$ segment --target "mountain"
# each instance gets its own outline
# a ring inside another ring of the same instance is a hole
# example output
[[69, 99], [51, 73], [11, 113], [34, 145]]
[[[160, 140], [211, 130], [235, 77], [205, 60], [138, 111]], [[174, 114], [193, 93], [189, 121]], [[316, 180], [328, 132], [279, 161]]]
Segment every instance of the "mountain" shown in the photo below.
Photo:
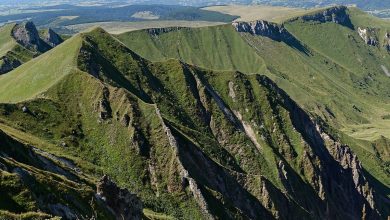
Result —
[[[263, 73], [273, 79], [283, 89], [303, 106], [321, 116], [326, 120], [334, 123], [335, 127], [346, 127], [364, 123], [368, 124], [375, 121], [381, 124], [382, 120], [388, 113], [388, 106], [378, 103], [388, 103], [390, 91], [388, 87], [389, 78], [386, 71], [390, 66], [388, 54], [388, 22], [370, 16], [354, 8], [336, 7], [317, 11], [299, 18], [294, 18], [279, 24], [263, 21], [247, 22], [236, 22], [232, 25], [226, 25], [202, 28], [158, 29], [142, 30], [118, 35], [117, 38], [134, 51], [144, 57], [153, 61], [162, 61], [170, 58], [174, 58], [206, 68], [221, 70], [237, 70], [247, 73]], [[384, 130], [372, 138], [382, 135], [387, 135], [388, 131]], [[370, 37], [374, 41], [374, 45], [367, 44]], [[378, 110], [376, 119], [371, 113]], [[367, 37], [363, 35], [365, 29]], [[321, 15], [325, 11], [325, 16]], [[383, 126], [378, 124], [378, 128]]]
[[27, 22], [19, 24], [12, 24], [4, 25], [0, 30], [0, 40], [1, 44], [0, 53], [0, 74], [6, 73], [14, 69], [22, 64], [60, 44], [63, 41], [60, 36], [50, 29], [42, 33], [42, 39], [39, 33], [35, 26], [32, 22]]
[[[378, 64], [387, 65], [388, 53], [383, 37], [387, 23], [381, 23], [359, 11], [342, 7], [335, 7], [277, 24], [264, 21], [249, 23], [241, 22], [221, 26], [195, 29], [185, 28], [154, 29], [127, 33], [116, 38], [99, 28], [76, 35], [49, 51], [0, 77], [0, 193], [0, 217], [13, 219], [28, 218], [43, 219], [58, 216], [68, 219], [94, 218], [99, 219], [334, 219], [386, 219], [390, 212], [389, 138], [385, 133], [388, 108], [388, 84], [390, 79]], [[361, 134], [365, 130], [363, 126], [375, 127], [383, 136], [368, 138]], [[369, 75], [371, 79], [361, 87], [358, 81]], [[359, 130], [358, 134], [347, 131], [353, 124]], [[323, 42], [334, 43], [339, 47], [326, 47]], [[362, 56], [360, 61], [351, 59], [358, 53]], [[360, 70], [358, 63], [371, 71]], [[341, 44], [347, 44], [349, 49], [343, 48]], [[331, 48], [341, 48], [336, 53]]]

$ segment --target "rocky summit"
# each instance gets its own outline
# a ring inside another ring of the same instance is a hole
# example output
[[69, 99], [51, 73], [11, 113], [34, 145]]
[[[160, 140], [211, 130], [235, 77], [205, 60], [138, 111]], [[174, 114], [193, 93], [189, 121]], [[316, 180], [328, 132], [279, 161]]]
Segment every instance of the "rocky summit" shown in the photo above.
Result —
[[[65, 41], [52, 30], [37, 31], [31, 22], [3, 26], [0, 33], [7, 33], [13, 47], [0, 47], [4, 52], [3, 65], [9, 67], [7, 73], [0, 75], [0, 219], [257, 219], [387, 219], [390, 214], [390, 86], [389, 22], [371, 16], [353, 7], [335, 6], [289, 17], [278, 23], [263, 20], [251, 21], [234, 21], [228, 24], [198, 28], [154, 28], [113, 35], [98, 27], [76, 34]], [[18, 51], [28, 51], [29, 59], [10, 59]]]

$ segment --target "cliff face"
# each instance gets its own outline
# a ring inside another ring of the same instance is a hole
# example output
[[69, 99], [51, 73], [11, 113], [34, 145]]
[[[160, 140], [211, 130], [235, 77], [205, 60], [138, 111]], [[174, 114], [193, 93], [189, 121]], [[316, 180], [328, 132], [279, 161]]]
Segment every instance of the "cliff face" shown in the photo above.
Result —
[[375, 36], [375, 32], [372, 30], [368, 28], [362, 28], [358, 27], [358, 31], [357, 29], [359, 35], [365, 42], [367, 44], [371, 46], [377, 46], [379, 42]]
[[276, 41], [283, 42], [290, 46], [295, 48], [303, 52], [307, 53], [306, 48], [290, 33], [285, 29], [283, 25], [261, 20], [256, 21], [248, 22], [233, 22], [232, 24], [236, 31], [243, 33], [248, 33], [252, 35], [255, 35], [269, 38]]
[[12, 35], [18, 43], [28, 49], [33, 50], [40, 52], [45, 52], [51, 48], [51, 47], [44, 42], [40, 37], [38, 31], [33, 23], [33, 22], [28, 21], [30, 22], [27, 22], [15, 25], [15, 26], [12, 32]]
[[4, 56], [4, 57], [0, 59], [0, 75], [8, 72], [21, 65], [22, 64], [19, 60], [14, 58], [11, 56]]
[[354, 26], [353, 26], [349, 17], [347, 13], [347, 7], [343, 6], [335, 6], [337, 7], [332, 7], [324, 10], [320, 12], [307, 15], [300, 17], [305, 21], [314, 21], [323, 23], [328, 22], [332, 22], [354, 29]]
[[[301, 162], [304, 168], [304, 173], [310, 173], [311, 178], [310, 182], [320, 198], [326, 204], [327, 210], [320, 214], [325, 218], [350, 218], [355, 219], [359, 218], [372, 219], [384, 218], [383, 211], [388, 209], [389, 205], [388, 199], [382, 195], [376, 194], [374, 189], [368, 181], [362, 166], [358, 158], [347, 145], [343, 144], [336, 140], [329, 134], [324, 131], [322, 122], [314, 120], [301, 109], [282, 91], [276, 87], [274, 83], [266, 78], [262, 78], [262, 82], [268, 87], [282, 95], [284, 103], [291, 113], [291, 120], [297, 130], [302, 134], [303, 138], [311, 147], [311, 149], [305, 149], [304, 156]], [[283, 174], [283, 169], [279, 168]]]
[[51, 29], [49, 28], [44, 34], [42, 37], [42, 40], [52, 47], [56, 47], [57, 46], [63, 42], [63, 39], [55, 32]]
[[130, 193], [127, 189], [122, 189], [117, 186], [108, 176], [103, 176], [99, 181], [97, 185], [97, 197], [104, 201], [111, 210], [116, 217], [117, 220], [141, 220], [143, 213], [142, 209], [143, 209], [142, 203], [138, 197], [134, 194]]
[[287, 31], [284, 27], [277, 24], [266, 21], [260, 20], [256, 21], [248, 22], [233, 22], [232, 24], [236, 31], [249, 33], [253, 35], [257, 35], [261, 36], [268, 37], [274, 40], [281, 41], [287, 38], [291, 38], [290, 34]]
[[169, 27], [167, 28], [152, 28], [147, 30], [149, 34], [151, 34], [153, 36], [157, 36], [161, 34], [166, 33], [177, 31], [183, 29], [185, 29], [185, 27]]

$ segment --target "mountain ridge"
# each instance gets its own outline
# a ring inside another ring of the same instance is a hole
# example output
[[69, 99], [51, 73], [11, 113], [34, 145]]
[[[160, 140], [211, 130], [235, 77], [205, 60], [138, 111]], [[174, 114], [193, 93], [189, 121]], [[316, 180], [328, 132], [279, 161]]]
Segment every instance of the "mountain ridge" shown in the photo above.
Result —
[[[0, 137], [10, 135], [17, 136], [34, 146], [24, 145], [26, 149], [39, 149], [53, 155], [57, 155], [79, 168], [70, 172], [76, 176], [60, 175], [62, 183], [72, 180], [81, 187], [86, 180], [88, 188], [79, 200], [85, 207], [73, 204], [71, 199], [58, 199], [65, 195], [61, 190], [53, 203], [41, 203], [45, 200], [23, 178], [23, 173], [41, 168], [36, 164], [23, 165], [23, 157], [8, 153], [18, 143], [11, 143], [9, 148], [0, 149], [1, 177], [12, 175], [33, 195], [24, 200], [10, 199], [23, 207], [17, 212], [41, 212], [72, 219], [56, 209], [67, 210], [76, 217], [91, 216], [112, 219], [116, 218], [95, 198], [97, 181], [104, 174], [109, 175], [119, 186], [137, 194], [145, 208], [177, 218], [188, 219], [220, 218], [229, 219], [254, 219], [258, 218], [301, 219], [329, 218], [336, 219], [385, 219], [390, 212], [389, 195], [389, 177], [384, 168], [383, 161], [369, 158], [373, 155], [363, 150], [371, 143], [348, 137], [328, 120], [308, 109], [282, 88], [280, 81], [272, 79], [266, 71], [283, 71], [284, 66], [269, 65], [270, 59], [282, 48], [285, 52], [279, 59], [292, 55], [297, 64], [312, 65], [323, 62], [323, 57], [309, 49], [307, 54], [278, 41], [248, 33], [238, 34], [231, 25], [221, 27], [198, 29], [199, 43], [213, 30], [209, 43], [217, 39], [237, 43], [231, 49], [238, 44], [249, 50], [243, 57], [259, 56], [251, 65], [256, 71], [247, 73], [236, 70], [213, 70], [186, 63], [185, 59], [148, 60], [131, 49], [131, 43], [118, 40], [100, 28], [77, 35], [55, 48], [0, 77], [0, 83], [7, 86], [0, 93]], [[153, 38], [162, 39], [165, 35], [181, 33], [194, 34], [190, 28], [161, 33], [149, 32]], [[251, 49], [248, 40], [267, 52], [267, 56]], [[379, 150], [386, 150], [384, 141], [376, 143]], [[5, 202], [0, 197], [0, 209]], [[36, 202], [36, 206], [25, 205]], [[323, 64], [312, 69], [327, 66]], [[289, 32], [293, 27], [285, 27]], [[230, 38], [220, 38], [229, 34]]]

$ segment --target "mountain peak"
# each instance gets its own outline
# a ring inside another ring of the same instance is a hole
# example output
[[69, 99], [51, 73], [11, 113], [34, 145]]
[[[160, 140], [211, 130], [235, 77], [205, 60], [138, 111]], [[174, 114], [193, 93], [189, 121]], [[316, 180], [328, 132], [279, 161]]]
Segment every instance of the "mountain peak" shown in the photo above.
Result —
[[43, 41], [45, 42], [52, 47], [53, 47], [57, 46], [63, 42], [63, 39], [54, 31], [50, 28], [44, 33], [44, 35], [42, 37]]
[[12, 35], [15, 40], [20, 44], [28, 49], [33, 50], [39, 51], [40, 52], [44, 52], [50, 49], [50, 45], [49, 47], [40, 37], [37, 29], [33, 22], [29, 21], [28, 22], [24, 22], [20, 24], [16, 24], [13, 29], [12, 31]]

